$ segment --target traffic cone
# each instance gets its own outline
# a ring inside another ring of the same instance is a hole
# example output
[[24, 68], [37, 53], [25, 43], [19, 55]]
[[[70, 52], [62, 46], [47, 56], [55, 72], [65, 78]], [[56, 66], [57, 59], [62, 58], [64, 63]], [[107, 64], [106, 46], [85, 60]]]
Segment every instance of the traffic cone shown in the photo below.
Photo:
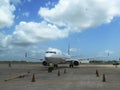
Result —
[[99, 77], [99, 73], [97, 69], [96, 72], [96, 76]]
[[32, 82], [35, 82], [35, 75], [33, 74], [32, 78]]
[[58, 76], [60, 76], [60, 70], [58, 70]]
[[11, 67], [11, 63], [9, 63], [9, 67]]
[[106, 78], [104, 73], [103, 76], [103, 82], [106, 82]]
[[66, 69], [64, 69], [64, 75], [66, 73]]

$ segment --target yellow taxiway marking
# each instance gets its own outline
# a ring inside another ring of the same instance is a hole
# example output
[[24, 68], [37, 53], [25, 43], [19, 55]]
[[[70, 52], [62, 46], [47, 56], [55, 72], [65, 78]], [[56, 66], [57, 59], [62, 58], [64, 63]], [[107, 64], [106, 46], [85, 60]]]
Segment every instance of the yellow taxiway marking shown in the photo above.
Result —
[[5, 81], [9, 81], [17, 78], [22, 78], [28, 75], [30, 72], [26, 72], [28, 73], [23, 73], [12, 77], [8, 79], [3, 80]]

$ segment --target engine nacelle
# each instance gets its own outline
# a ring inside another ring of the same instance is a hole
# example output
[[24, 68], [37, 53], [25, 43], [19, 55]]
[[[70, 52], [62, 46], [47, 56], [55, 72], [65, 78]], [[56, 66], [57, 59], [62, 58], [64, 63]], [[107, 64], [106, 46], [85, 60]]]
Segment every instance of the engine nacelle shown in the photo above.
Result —
[[41, 63], [45, 66], [47, 66], [49, 64], [45, 61], [44, 61]]
[[78, 66], [80, 62], [76, 60], [77, 61], [73, 61], [73, 64], [76, 66]]

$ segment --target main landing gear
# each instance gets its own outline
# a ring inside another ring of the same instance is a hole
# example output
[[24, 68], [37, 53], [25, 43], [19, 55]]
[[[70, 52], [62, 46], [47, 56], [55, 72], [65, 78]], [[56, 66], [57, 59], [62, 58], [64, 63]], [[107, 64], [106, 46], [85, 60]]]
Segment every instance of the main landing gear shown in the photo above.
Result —
[[72, 61], [69, 65], [70, 68], [73, 68], [74, 66], [73, 62]]
[[58, 68], [58, 65], [56, 64], [54, 64], [54, 68]]

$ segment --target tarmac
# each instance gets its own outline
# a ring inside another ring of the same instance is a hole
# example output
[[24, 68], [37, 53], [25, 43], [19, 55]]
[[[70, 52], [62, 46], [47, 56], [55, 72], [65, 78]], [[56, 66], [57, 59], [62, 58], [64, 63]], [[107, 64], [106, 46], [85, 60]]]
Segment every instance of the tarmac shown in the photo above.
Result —
[[[60, 67], [52, 71], [52, 73], [48, 73], [47, 68], [48, 67], [45, 67], [40, 64], [11, 64], [11, 67], [9, 67], [9, 64], [0, 64], [0, 89], [3, 90], [120, 90], [120, 65], [119, 65], [116, 67], [112, 65], [102, 64], [103, 65], [89, 64], [83, 64], [78, 66], [78, 67], [71, 68], [67, 67], [70, 65], [66, 64], [60, 65], [58, 66]], [[96, 71], [98, 72], [98, 76], [97, 77]], [[102, 75], [104, 74], [105, 76]]]

